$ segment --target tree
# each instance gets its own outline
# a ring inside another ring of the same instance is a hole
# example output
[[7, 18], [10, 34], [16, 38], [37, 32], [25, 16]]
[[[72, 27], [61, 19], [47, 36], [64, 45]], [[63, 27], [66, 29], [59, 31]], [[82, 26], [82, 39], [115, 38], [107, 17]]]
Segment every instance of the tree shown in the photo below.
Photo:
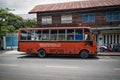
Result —
[[1, 50], [1, 45], [2, 41], [1, 43], [2, 39], [2, 35], [3, 35], [1, 30], [3, 25], [5, 25], [6, 14], [7, 14], [9, 9], [7, 8], [2, 9], [4, 8], [0, 8], [0, 48]]
[[[9, 12], [11, 9], [7, 8], [0, 8], [0, 35], [1, 37], [7, 33], [4, 32], [10, 32], [8, 31], [10, 29], [4, 27], [8, 27], [12, 26], [16, 29], [14, 30], [18, 30], [20, 28], [27, 28], [25, 27], [29, 28], [36, 27], [36, 21], [37, 23], [36, 19], [23, 19], [23, 18], [19, 16]], [[5, 30], [6, 28], [7, 30]]]
[[[6, 27], [13, 25], [12, 26], [16, 29], [17, 29], [21, 26], [18, 26], [22, 23], [23, 19], [19, 16], [17, 15], [13, 15], [15, 14], [8, 12], [12, 9], [4, 8], [0, 8], [0, 35], [2, 36], [3, 35], [2, 32], [3, 31], [1, 31], [3, 26], [8, 26]], [[5, 28], [7, 29], [9, 28]]]
[[36, 19], [23, 19], [23, 18], [19, 16], [9, 12], [10, 11], [12, 10], [8, 8], [1, 8], [0, 6], [0, 49], [1, 47], [1, 43], [2, 37], [8, 33], [12, 33], [18, 31], [19, 28], [27, 28], [25, 27], [29, 28], [30, 27], [31, 28], [36, 26], [36, 21], [37, 23]]
[[16, 33], [17, 31], [13, 25], [9, 25], [11, 26], [2, 26], [2, 31], [1, 29], [2, 33], [3, 37], [4, 36], [9, 33], [12, 34], [12, 33]]
[[36, 21], [37, 23], [36, 19], [24, 19], [23, 22], [23, 27], [31, 28], [36, 27]]

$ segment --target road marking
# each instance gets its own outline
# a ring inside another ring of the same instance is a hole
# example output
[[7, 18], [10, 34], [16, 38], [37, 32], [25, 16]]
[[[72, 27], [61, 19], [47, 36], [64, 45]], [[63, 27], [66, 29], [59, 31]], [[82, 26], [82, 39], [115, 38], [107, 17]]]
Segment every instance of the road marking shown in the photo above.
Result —
[[106, 62], [113, 61], [111, 62], [116, 61], [120, 61], [116, 59], [100, 59], [98, 61], [102, 62]]
[[75, 66], [47, 66], [45, 67], [52, 68], [59, 68], [72, 69], [79, 69], [81, 67]]
[[0, 64], [0, 66], [7, 66], [14, 67], [19, 65], [13, 64]]
[[114, 70], [120, 70], [120, 68], [114, 68]]

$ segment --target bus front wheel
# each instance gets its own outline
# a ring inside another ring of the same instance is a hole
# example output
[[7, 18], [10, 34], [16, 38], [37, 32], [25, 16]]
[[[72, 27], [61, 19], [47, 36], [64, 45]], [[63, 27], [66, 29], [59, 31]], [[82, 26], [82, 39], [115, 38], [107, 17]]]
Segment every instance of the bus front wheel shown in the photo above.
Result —
[[80, 57], [84, 59], [88, 58], [89, 54], [89, 52], [85, 50], [84, 50], [80, 52]]
[[46, 56], [46, 51], [42, 49], [40, 50], [39, 50], [37, 54], [38, 54], [39, 57], [42, 58]]

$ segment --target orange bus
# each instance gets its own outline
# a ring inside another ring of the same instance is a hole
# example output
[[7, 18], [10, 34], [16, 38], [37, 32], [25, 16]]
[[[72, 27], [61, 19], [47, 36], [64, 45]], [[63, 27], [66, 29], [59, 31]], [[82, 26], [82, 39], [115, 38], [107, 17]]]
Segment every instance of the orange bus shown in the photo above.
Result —
[[89, 55], [94, 56], [97, 54], [97, 46], [91, 31], [90, 27], [51, 27], [47, 28], [20, 28], [18, 34], [18, 51], [24, 52], [32, 54], [38, 54], [39, 57], [44, 57], [49, 54], [67, 54], [78, 55], [82, 58], [87, 58]]

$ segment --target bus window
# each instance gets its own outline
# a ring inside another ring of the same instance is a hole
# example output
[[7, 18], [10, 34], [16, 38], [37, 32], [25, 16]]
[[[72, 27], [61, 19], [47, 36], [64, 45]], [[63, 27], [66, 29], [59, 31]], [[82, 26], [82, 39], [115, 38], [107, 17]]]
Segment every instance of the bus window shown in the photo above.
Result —
[[49, 30], [43, 30], [42, 33], [42, 40], [49, 40]]
[[75, 40], [83, 40], [83, 29], [76, 29], [75, 32]]
[[51, 30], [50, 39], [52, 41], [57, 40], [57, 30]]
[[84, 34], [84, 40], [89, 41], [91, 40], [90, 34]]
[[20, 40], [27, 40], [27, 31], [25, 30], [21, 30], [20, 33]]
[[84, 40], [89, 41], [91, 40], [90, 31], [90, 29], [84, 29]]
[[27, 40], [35, 40], [34, 31], [35, 30], [28, 30]]
[[65, 30], [58, 30], [59, 34], [58, 32], [58, 40], [62, 41], [66, 40], [65, 37]]
[[67, 32], [67, 39], [68, 41], [71, 40], [69, 41], [74, 40], [74, 29], [68, 29]]
[[84, 33], [90, 33], [90, 29], [84, 29]]
[[35, 30], [35, 40], [37, 40], [37, 41], [42, 39], [41, 36], [41, 30]]

